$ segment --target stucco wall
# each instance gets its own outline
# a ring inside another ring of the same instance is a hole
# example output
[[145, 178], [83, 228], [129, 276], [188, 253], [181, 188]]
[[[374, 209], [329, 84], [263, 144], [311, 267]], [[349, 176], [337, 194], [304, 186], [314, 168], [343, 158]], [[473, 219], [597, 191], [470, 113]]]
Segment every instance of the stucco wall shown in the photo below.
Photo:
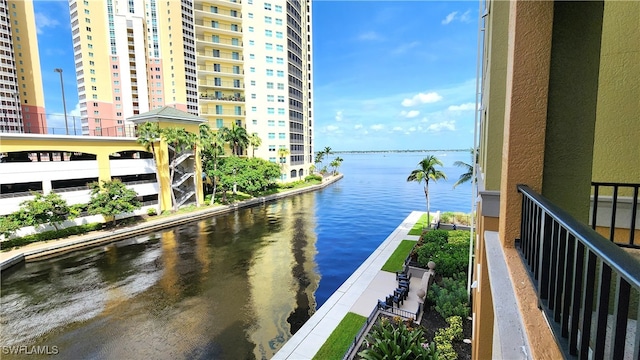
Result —
[[606, 1], [604, 9], [599, 81], [592, 176], [593, 181], [610, 182], [640, 182], [640, 30], [640, 1]]

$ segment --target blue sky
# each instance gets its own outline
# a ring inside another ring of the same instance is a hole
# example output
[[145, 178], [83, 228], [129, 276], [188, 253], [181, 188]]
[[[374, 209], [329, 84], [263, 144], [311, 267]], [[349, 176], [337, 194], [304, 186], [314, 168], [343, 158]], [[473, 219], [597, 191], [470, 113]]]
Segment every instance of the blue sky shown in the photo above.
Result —
[[[476, 80], [478, 2], [474, 1], [334, 1], [316, 0], [313, 5], [314, 139], [316, 149], [328, 146], [335, 150], [371, 150], [464, 149], [473, 147], [473, 132]], [[63, 67], [67, 112], [79, 115], [74, 63], [67, 1], [35, 1], [35, 9], [47, 113], [62, 113], [59, 74], [52, 69]], [[50, 119], [50, 126], [65, 127], [62, 115]]]

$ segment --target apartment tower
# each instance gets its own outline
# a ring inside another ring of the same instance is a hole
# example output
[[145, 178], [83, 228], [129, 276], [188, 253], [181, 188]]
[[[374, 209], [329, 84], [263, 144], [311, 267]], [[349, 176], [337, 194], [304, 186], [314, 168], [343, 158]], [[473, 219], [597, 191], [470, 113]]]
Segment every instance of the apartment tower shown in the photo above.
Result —
[[47, 125], [44, 107], [44, 94], [42, 85], [34, 10], [32, 0], [9, 1], [0, 0], [0, 132], [25, 133], [47, 133]]
[[250, 134], [256, 133], [262, 141], [261, 147], [245, 149], [243, 155], [256, 156], [281, 164], [283, 180], [293, 180], [306, 176], [313, 161], [312, 136], [312, 80], [311, 1], [263, 0], [130, 0], [126, 1], [106, 0], [70, 0], [70, 6], [81, 112], [84, 134], [123, 136], [131, 131], [126, 118], [163, 106], [170, 106], [207, 119], [212, 129], [243, 127]]

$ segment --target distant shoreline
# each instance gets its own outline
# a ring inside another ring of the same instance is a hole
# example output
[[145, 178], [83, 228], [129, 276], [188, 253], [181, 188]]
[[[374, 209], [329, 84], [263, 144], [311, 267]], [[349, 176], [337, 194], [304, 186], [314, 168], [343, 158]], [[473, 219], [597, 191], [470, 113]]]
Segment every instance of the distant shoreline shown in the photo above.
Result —
[[343, 151], [334, 151], [332, 150], [331, 154], [338, 154], [361, 153], [409, 153], [432, 152], [470, 152], [470, 149], [437, 149], [433, 150], [363, 150], [357, 151], [359, 150]]

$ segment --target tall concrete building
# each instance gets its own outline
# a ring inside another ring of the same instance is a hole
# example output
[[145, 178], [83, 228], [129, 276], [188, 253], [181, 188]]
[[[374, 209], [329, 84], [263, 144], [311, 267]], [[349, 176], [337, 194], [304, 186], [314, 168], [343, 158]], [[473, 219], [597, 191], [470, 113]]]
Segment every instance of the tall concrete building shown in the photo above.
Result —
[[46, 133], [47, 129], [44, 107], [44, 96], [40, 66], [33, 2], [29, 0], [18, 0], [14, 1], [0, 0], [0, 132], [25, 133]]
[[84, 134], [121, 136], [130, 134], [131, 129], [126, 118], [163, 106], [170, 106], [206, 118], [213, 129], [244, 127], [248, 134], [257, 133], [263, 142], [257, 149], [247, 148], [244, 153], [280, 163], [283, 170], [282, 180], [290, 180], [306, 176], [313, 161], [312, 134], [313, 128], [311, 10], [311, 1], [201, 0], [144, 0], [114, 1], [70, 0], [70, 7], [81, 113]]

